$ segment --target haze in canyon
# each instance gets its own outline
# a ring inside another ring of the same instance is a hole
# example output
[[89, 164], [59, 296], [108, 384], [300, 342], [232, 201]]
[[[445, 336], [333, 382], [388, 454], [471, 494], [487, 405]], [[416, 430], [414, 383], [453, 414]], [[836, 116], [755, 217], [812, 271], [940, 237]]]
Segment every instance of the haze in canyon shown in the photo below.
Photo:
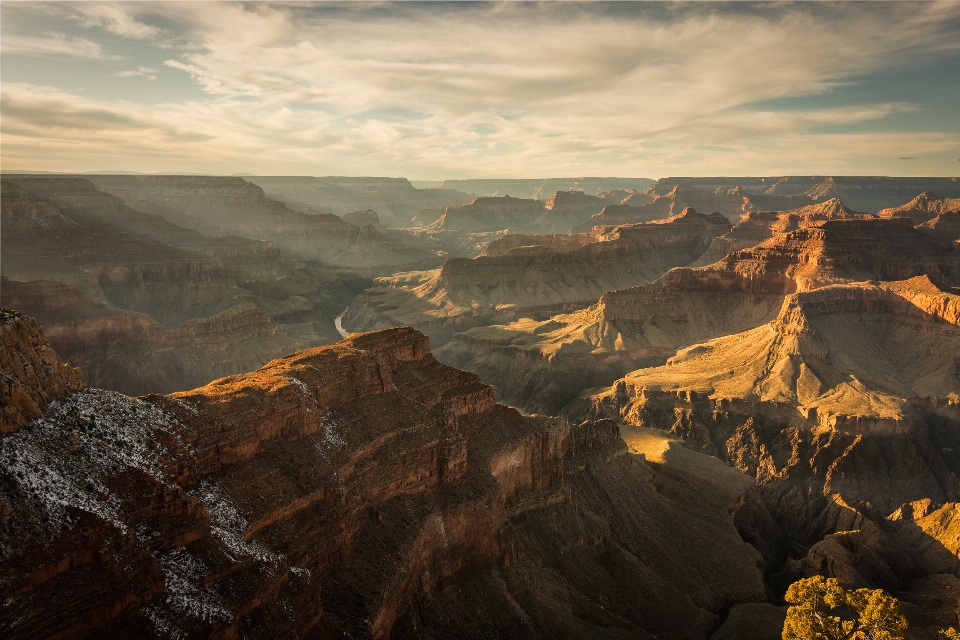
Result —
[[[960, 629], [960, 76], [960, 3], [117, 3], [3, 2], [0, 16], [0, 638], [616, 638], [722, 640], [834, 637], [942, 638]], [[843, 630], [816, 636], [800, 592], [818, 583], [848, 591]]]

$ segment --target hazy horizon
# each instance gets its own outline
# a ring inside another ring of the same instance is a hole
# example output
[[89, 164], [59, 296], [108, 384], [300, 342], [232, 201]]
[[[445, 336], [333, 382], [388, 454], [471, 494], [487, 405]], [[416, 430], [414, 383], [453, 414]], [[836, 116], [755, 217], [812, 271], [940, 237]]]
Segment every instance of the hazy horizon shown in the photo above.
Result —
[[311, 4], [3, 2], [2, 11], [0, 136], [3, 171], [186, 173], [225, 175], [403, 176], [413, 181], [492, 178], [824, 175], [957, 176], [960, 171], [960, 2], [810, 3], [315, 3]]

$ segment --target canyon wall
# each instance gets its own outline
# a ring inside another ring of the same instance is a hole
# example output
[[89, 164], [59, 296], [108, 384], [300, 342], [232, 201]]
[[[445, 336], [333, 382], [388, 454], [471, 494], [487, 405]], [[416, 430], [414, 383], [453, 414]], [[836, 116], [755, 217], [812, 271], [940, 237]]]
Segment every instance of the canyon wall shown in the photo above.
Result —
[[0, 634], [22, 638], [159, 637], [468, 637], [608, 638], [612, 637], [707, 638], [734, 604], [765, 601], [759, 553], [740, 539], [729, 515], [748, 477], [711, 474], [680, 479], [673, 464], [629, 453], [613, 421], [601, 420], [575, 425], [554, 419], [526, 417], [494, 402], [491, 390], [473, 375], [440, 364], [430, 355], [427, 337], [411, 329], [393, 329], [293, 354], [252, 373], [221, 379], [193, 391], [137, 399], [94, 389], [77, 391], [48, 405], [45, 415], [4, 438], [0, 450], [0, 587], [6, 604]]

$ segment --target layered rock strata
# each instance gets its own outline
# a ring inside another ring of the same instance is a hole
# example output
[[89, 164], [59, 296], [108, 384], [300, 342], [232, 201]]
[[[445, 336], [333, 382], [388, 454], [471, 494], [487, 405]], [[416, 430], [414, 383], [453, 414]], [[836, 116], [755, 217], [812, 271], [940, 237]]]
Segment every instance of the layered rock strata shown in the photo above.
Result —
[[536, 412], [555, 413], [587, 387], [606, 385], [634, 369], [662, 364], [680, 348], [758, 327], [776, 318], [786, 295], [843, 282], [874, 280], [898, 280], [926, 274], [941, 287], [956, 286], [960, 277], [960, 253], [946, 248], [918, 229], [907, 219], [824, 220], [815, 226], [778, 235], [750, 249], [733, 252], [717, 263], [705, 267], [673, 269], [651, 284], [606, 292], [594, 306], [571, 314], [560, 314], [544, 321], [524, 319], [509, 324], [467, 329], [452, 336], [451, 342], [438, 351], [438, 357], [454, 365], [476, 372], [494, 384], [501, 400]]
[[50, 404], [44, 417], [5, 437], [0, 454], [3, 615], [0, 633], [21, 638], [148, 637], [454, 637], [707, 638], [731, 605], [765, 600], [758, 553], [738, 537], [728, 513], [749, 479], [729, 468], [687, 477], [667, 459], [654, 463], [629, 453], [613, 421], [573, 424], [525, 416], [495, 403], [489, 387], [432, 359], [425, 336], [408, 328], [354, 336], [338, 344], [292, 354], [250, 374], [226, 378], [187, 393], [136, 399], [97, 390], [80, 391]]
[[441, 183], [441, 188], [460, 190], [483, 197], [490, 197], [510, 195], [516, 198], [545, 199], [558, 191], [581, 191], [589, 195], [599, 195], [607, 192], [621, 190], [631, 190], [642, 191], [656, 181], [645, 178], [621, 178], [583, 177], [581, 178], [524, 179], [474, 179], [446, 180]]
[[567, 416], [613, 416], [626, 424], [668, 431], [694, 449], [717, 457], [757, 479], [758, 488], [740, 504], [735, 517], [742, 534], [764, 554], [769, 582], [778, 590], [802, 576], [818, 574], [839, 578], [848, 587], [884, 588], [900, 596], [914, 625], [944, 627], [956, 623], [956, 599], [943, 591], [960, 584], [955, 511], [960, 492], [960, 459], [955, 452], [960, 435], [960, 297], [939, 290], [927, 277], [917, 277], [906, 281], [833, 285], [787, 296], [776, 320], [755, 329], [681, 349], [665, 366], [634, 371], [604, 390], [586, 394], [562, 412]]
[[690, 266], [702, 266], [712, 264], [732, 252], [753, 247], [775, 235], [813, 226], [825, 220], [842, 219], [869, 219], [874, 217], [870, 214], [853, 212], [838, 199], [833, 198], [820, 203], [786, 211], [748, 211], [736, 225], [727, 233], [714, 239], [709, 249]]
[[[311, 214], [292, 210], [283, 203], [268, 198], [262, 188], [241, 178], [197, 176], [88, 176], [97, 187], [120, 198], [131, 207], [160, 215], [175, 224], [194, 228], [208, 236], [232, 235], [271, 242], [278, 248], [301, 260], [316, 261], [353, 270], [367, 276], [393, 272], [397, 270], [430, 267], [440, 263], [438, 253], [405, 244], [401, 238], [385, 236], [376, 226], [350, 224], [334, 214], [322, 212]], [[30, 182], [31, 188], [40, 189], [39, 178]]]
[[[115, 196], [100, 192], [86, 179], [17, 177], [43, 196], [7, 179], [2, 182], [2, 249], [0, 303], [23, 309], [41, 321], [58, 351], [68, 360], [83, 365], [91, 384], [132, 393], [190, 388], [218, 376], [252, 369], [286, 352], [339, 339], [333, 319], [368, 281], [350, 272], [299, 261], [264, 242], [228, 237], [212, 239], [173, 224], [157, 215], [134, 211]], [[203, 341], [195, 337], [199, 326], [205, 327]]]
[[364, 292], [351, 304], [343, 318], [343, 326], [352, 332], [407, 324], [426, 332], [438, 345], [447, 342], [453, 333], [471, 326], [505, 322], [518, 317], [545, 318], [560, 311], [582, 308], [590, 304], [606, 291], [653, 280], [671, 267], [689, 262], [702, 253], [713, 238], [729, 229], [726, 219], [718, 214], [704, 215], [688, 209], [681, 214], [658, 223], [594, 229], [590, 234], [562, 236], [508, 235], [490, 244], [482, 256], [472, 259], [449, 259], [439, 271], [404, 274], [377, 280], [377, 286]]
[[666, 192], [657, 192], [658, 184], [650, 187], [645, 191], [622, 201], [619, 205], [611, 205], [589, 219], [572, 228], [571, 232], [583, 232], [596, 225], [628, 224], [660, 219], [681, 212], [684, 208], [691, 207], [701, 211], [715, 211], [724, 214], [735, 224], [748, 212], [758, 210], [782, 210], [795, 209], [809, 204], [813, 201], [805, 196], [759, 196], [747, 194], [737, 186], [721, 186], [711, 190], [682, 185], [678, 185]]
[[889, 218], [896, 217], [904, 217], [912, 219], [922, 229], [934, 237], [948, 244], [952, 244], [960, 241], [960, 198], [941, 198], [929, 192], [923, 192], [909, 202], [899, 207], [884, 209], [877, 214], [881, 217]]

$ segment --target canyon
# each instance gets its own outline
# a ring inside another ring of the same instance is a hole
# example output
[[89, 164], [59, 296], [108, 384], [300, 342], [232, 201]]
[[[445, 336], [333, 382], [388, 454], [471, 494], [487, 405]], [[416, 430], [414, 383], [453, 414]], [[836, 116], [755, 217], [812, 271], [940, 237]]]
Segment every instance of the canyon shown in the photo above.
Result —
[[0, 581], [3, 637], [698, 638], [779, 638], [784, 619], [783, 594], [792, 581], [815, 575], [835, 577], [847, 588], [883, 588], [898, 598], [916, 639], [958, 624], [960, 501], [960, 186], [957, 179], [805, 176], [636, 179], [584, 178], [415, 182], [395, 178], [3, 175], [0, 296]]
[[[54, 374], [75, 381], [49, 349], [35, 322], [20, 314], [3, 312], [4, 357], [19, 354], [18, 363], [46, 361], [52, 374], [33, 384], [49, 400], [44, 415], [5, 434], [0, 455], [3, 542], [0, 579], [5, 605], [0, 631], [10, 637], [343, 637], [562, 637], [574, 630], [578, 637], [704, 638], [720, 625], [720, 614], [765, 599], [760, 553], [740, 538], [728, 513], [750, 480], [744, 474], [692, 451], [679, 462], [632, 453], [610, 419], [572, 424], [556, 418], [527, 417], [494, 401], [491, 388], [433, 359], [425, 336], [409, 328], [353, 336], [337, 344], [294, 353], [251, 373], [228, 377], [191, 391], [135, 398], [91, 388], [69, 391]], [[689, 466], [702, 469], [700, 476], [682, 476]], [[0, 400], [5, 410], [13, 398], [4, 392]]]
[[472, 259], [450, 258], [439, 270], [401, 274], [379, 279], [350, 304], [343, 318], [343, 327], [354, 332], [394, 326], [412, 326], [426, 332], [438, 347], [450, 340], [453, 334], [471, 326], [502, 323], [518, 317], [547, 317], [559, 311], [587, 307], [606, 291], [652, 281], [672, 267], [688, 263], [703, 253], [715, 237], [730, 229], [725, 217], [718, 214], [705, 215], [686, 208], [682, 213], [658, 222], [612, 227], [595, 227], [591, 232], [574, 235], [505, 235], [487, 245], [482, 255]]

